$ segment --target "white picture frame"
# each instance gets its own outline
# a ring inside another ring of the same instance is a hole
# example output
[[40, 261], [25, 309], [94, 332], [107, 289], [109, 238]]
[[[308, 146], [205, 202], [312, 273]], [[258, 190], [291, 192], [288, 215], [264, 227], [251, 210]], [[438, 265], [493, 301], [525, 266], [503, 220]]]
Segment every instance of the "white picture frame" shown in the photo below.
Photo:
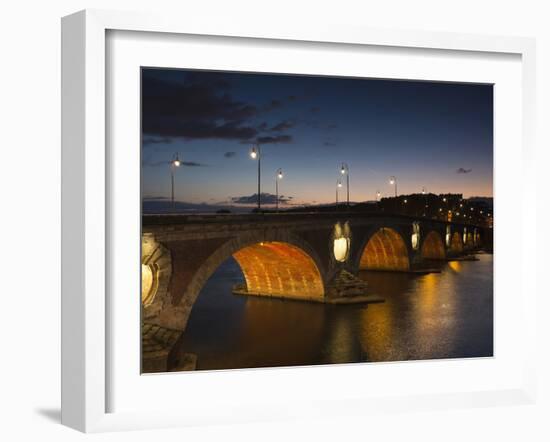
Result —
[[[535, 43], [533, 39], [459, 34], [380, 30], [309, 24], [303, 27], [282, 26], [270, 23], [205, 21], [190, 17], [157, 16], [150, 14], [87, 10], [63, 18], [62, 25], [62, 373], [62, 424], [87, 432], [193, 425], [221, 422], [235, 422], [342, 414], [359, 415], [382, 409], [389, 412], [410, 409], [448, 408], [533, 402], [536, 391], [534, 356], [534, 339], [528, 340], [523, 354], [521, 382], [487, 390], [477, 388], [460, 393], [448, 393], [444, 389], [423, 394], [362, 397], [330, 396], [312, 399], [306, 407], [276, 404], [269, 408], [254, 407], [253, 396], [232, 403], [232, 413], [197, 406], [195, 412], [180, 408], [131, 411], [110, 411], [108, 395], [112, 388], [109, 372], [112, 356], [108, 335], [111, 318], [107, 293], [110, 259], [107, 246], [111, 240], [109, 227], [110, 207], [106, 122], [108, 117], [106, 72], [107, 54], [106, 34], [111, 31], [136, 31], [180, 35], [196, 35], [270, 40], [287, 42], [336, 43], [343, 46], [351, 45], [472, 52], [482, 56], [489, 53], [514, 54], [521, 57], [521, 93], [522, 111], [520, 153], [525, 173], [534, 164]], [[534, 336], [536, 308], [535, 268], [529, 264], [529, 256], [536, 256], [534, 230], [519, 228], [521, 263], [521, 309], [523, 314], [518, 320], [527, 336]], [[535, 219], [536, 193], [519, 190], [522, 202], [522, 220]], [[263, 371], [261, 376], [274, 376], [282, 370], [273, 369], [271, 373]], [[203, 373], [199, 382], [208, 382], [209, 373]], [[241, 371], [240, 382], [247, 382]], [[356, 373], [363, 366], [359, 365], [353, 369]], [[345, 366], [331, 369], [344, 370]]]

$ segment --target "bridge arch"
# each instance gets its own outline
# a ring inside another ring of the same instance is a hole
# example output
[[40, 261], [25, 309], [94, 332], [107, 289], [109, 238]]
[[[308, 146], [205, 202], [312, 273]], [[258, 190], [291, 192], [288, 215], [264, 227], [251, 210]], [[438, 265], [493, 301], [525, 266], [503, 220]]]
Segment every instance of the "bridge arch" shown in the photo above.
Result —
[[242, 270], [246, 283], [247, 293], [252, 294], [303, 299], [322, 300], [324, 296], [324, 289], [322, 277], [314, 260], [301, 248], [287, 242], [271, 241], [267, 242], [263, 241], [245, 247], [235, 252], [233, 256]]
[[451, 244], [450, 249], [452, 253], [462, 253], [463, 249], [463, 244], [461, 236], [459, 232], [454, 232], [451, 238]]
[[401, 235], [396, 230], [386, 227], [382, 227], [375, 232], [368, 240], [360, 254], [359, 269], [374, 270], [408, 271], [410, 267], [408, 251], [405, 241]]
[[176, 262], [172, 271], [174, 276], [170, 289], [170, 303], [165, 303], [155, 322], [165, 327], [184, 331], [193, 306], [207, 281], [222, 263], [231, 257], [235, 258], [243, 273], [246, 283], [246, 289], [250, 294], [322, 301], [325, 295], [324, 269], [316, 252], [305, 241], [288, 231], [269, 230], [252, 232], [239, 235], [225, 242], [218, 247], [192, 271], [192, 276], [184, 282], [177, 275], [190, 269], [182, 270]]
[[421, 247], [421, 256], [423, 259], [436, 260], [445, 260], [445, 249], [443, 241], [439, 233], [432, 229], [425, 237]]

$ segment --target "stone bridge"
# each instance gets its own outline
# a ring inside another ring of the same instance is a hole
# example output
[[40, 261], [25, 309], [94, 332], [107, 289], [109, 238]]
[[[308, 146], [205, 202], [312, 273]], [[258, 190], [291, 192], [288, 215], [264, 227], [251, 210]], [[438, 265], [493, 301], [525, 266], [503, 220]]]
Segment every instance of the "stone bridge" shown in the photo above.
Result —
[[346, 212], [342, 213], [277, 213], [234, 215], [144, 215], [142, 221], [142, 319], [144, 330], [142, 334], [143, 371], [164, 371], [175, 364], [173, 360], [178, 339], [186, 327], [193, 305], [203, 286], [221, 263], [231, 257], [235, 258], [243, 273], [245, 284], [240, 291], [251, 295], [268, 296], [327, 303], [333, 298], [342, 274], [352, 276], [364, 269], [381, 271], [424, 272], [433, 260], [446, 260], [483, 246], [490, 247], [491, 235], [489, 230], [478, 226], [402, 216]]

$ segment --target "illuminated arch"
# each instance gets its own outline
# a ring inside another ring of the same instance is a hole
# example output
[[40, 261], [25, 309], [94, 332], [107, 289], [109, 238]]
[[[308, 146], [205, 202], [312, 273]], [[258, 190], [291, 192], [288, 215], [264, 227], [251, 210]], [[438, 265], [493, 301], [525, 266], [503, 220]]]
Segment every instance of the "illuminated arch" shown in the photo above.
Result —
[[426, 236], [423, 242], [421, 249], [421, 255], [423, 259], [440, 260], [445, 259], [445, 247], [440, 235], [435, 231], [430, 231]]
[[459, 232], [455, 232], [452, 236], [451, 241], [451, 246], [450, 248], [452, 253], [461, 253], [463, 250], [463, 245], [460, 233]]
[[[159, 327], [169, 335], [179, 337], [185, 331], [192, 309], [200, 292], [210, 277], [223, 262], [233, 256], [242, 269], [246, 282], [246, 289], [251, 294], [313, 300], [323, 302], [325, 293], [324, 269], [318, 256], [314, 250], [306, 241], [284, 230], [259, 230], [237, 236], [222, 243], [211, 252], [206, 259], [201, 259], [193, 269], [188, 268], [181, 256], [193, 256], [193, 249], [179, 250], [175, 247], [170, 249], [156, 241], [153, 234], [143, 234], [142, 239], [142, 264], [150, 265], [154, 262], [158, 269], [157, 273], [158, 281], [154, 296], [148, 304], [142, 303], [142, 322], [149, 327]], [[177, 363], [179, 351], [176, 342], [164, 342], [168, 356], [160, 356], [169, 358], [168, 365]], [[150, 292], [149, 275], [146, 269], [144, 289], [142, 298]], [[186, 272], [191, 272], [191, 278], [180, 277]], [[142, 333], [142, 343], [147, 341]]]
[[315, 299], [322, 300], [324, 296], [324, 290], [322, 278], [318, 268], [313, 259], [299, 247], [288, 243], [280, 242], [261, 242], [243, 248], [235, 252], [233, 256], [238, 263], [244, 275], [248, 294], [305, 299]]
[[407, 248], [405, 242], [400, 234], [396, 231], [390, 228], [381, 228], [371, 236], [361, 255], [359, 269], [378, 270], [408, 271], [410, 267]]
[[[308, 243], [290, 232], [274, 230], [275, 231], [257, 231], [244, 234], [227, 241], [217, 248], [194, 272], [189, 282], [175, 289], [184, 291], [171, 293], [171, 306], [164, 305], [165, 317], [161, 318], [173, 328], [184, 330], [193, 306], [204, 285], [221, 264], [233, 256], [242, 269], [246, 283], [246, 290], [252, 294], [260, 294], [285, 298], [317, 300], [322, 301], [325, 295], [325, 290], [323, 277], [324, 273], [320, 258]], [[177, 277], [178, 268], [173, 270]]]

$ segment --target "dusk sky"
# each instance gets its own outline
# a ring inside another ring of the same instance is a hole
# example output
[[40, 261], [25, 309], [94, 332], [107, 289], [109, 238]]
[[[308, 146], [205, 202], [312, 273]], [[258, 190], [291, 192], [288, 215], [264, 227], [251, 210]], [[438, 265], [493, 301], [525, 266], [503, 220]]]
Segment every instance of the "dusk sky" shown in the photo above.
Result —
[[183, 164], [176, 172], [176, 201], [222, 205], [249, 201], [254, 205], [257, 188], [257, 162], [249, 157], [250, 148], [258, 141], [262, 150], [262, 192], [274, 194], [276, 172], [279, 167], [285, 172], [279, 190], [289, 205], [333, 203], [342, 161], [350, 165], [350, 201], [374, 200], [378, 189], [383, 196], [393, 196], [393, 188], [389, 183], [389, 176], [397, 176], [399, 194], [419, 193], [423, 187], [434, 193], [463, 193], [464, 197], [493, 195], [493, 86], [489, 85], [282, 75], [214, 72], [158, 69], [142, 69], [142, 193], [144, 198], [170, 198], [170, 161], [177, 151]]

